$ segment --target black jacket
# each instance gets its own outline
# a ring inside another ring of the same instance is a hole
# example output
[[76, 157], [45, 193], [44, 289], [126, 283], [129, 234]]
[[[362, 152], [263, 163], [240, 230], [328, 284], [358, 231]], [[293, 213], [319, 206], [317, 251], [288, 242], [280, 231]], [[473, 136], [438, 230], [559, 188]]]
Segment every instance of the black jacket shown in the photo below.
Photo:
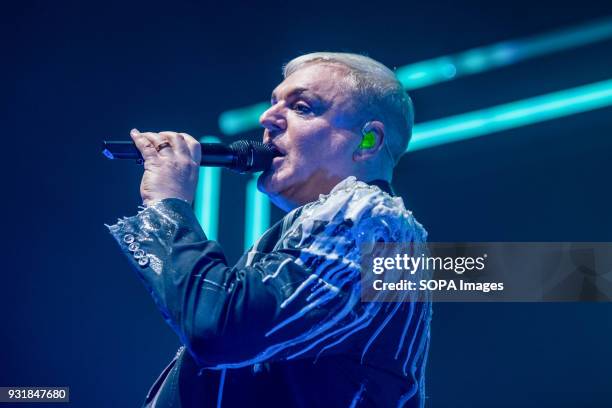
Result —
[[401, 199], [390, 195], [390, 186], [383, 182], [366, 184], [349, 177], [334, 188], [330, 194], [291, 212], [269, 229], [233, 267], [228, 267], [219, 243], [207, 239], [189, 205], [179, 199], [166, 199], [149, 206], [133, 217], [123, 219], [109, 228], [154, 299], [165, 319], [178, 335], [183, 345], [152, 387], [145, 400], [145, 407], [281, 406], [286, 407], [418, 407], [424, 405], [424, 374], [428, 348], [431, 305], [427, 300], [391, 303], [361, 301], [360, 261], [363, 245], [376, 242], [425, 242], [426, 232], [405, 208]]

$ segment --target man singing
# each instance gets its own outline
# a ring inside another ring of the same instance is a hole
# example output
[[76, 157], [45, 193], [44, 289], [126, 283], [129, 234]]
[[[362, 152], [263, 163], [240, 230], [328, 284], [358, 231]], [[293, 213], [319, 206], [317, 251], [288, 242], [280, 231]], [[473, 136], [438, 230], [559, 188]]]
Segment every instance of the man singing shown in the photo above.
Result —
[[270, 108], [261, 115], [264, 142], [274, 145], [281, 154], [258, 179], [258, 188], [288, 214], [265, 232], [234, 266], [228, 266], [220, 244], [207, 238], [192, 211], [201, 152], [197, 141], [187, 133], [131, 131], [131, 137], [145, 160], [141, 191], [144, 207], [137, 215], [119, 220], [110, 230], [183, 346], [149, 391], [144, 407], [236, 407], [240, 406], [325, 407], [423, 407], [425, 399], [425, 368], [429, 346], [431, 303], [426, 299], [398, 302], [361, 302], [360, 261], [367, 244], [397, 242], [416, 244], [425, 242], [426, 232], [405, 207], [401, 198], [395, 197], [390, 184], [393, 168], [407, 147], [413, 122], [411, 101], [390, 69], [368, 57], [344, 53], [311, 53], [292, 60], [284, 68], [284, 79], [272, 93]]

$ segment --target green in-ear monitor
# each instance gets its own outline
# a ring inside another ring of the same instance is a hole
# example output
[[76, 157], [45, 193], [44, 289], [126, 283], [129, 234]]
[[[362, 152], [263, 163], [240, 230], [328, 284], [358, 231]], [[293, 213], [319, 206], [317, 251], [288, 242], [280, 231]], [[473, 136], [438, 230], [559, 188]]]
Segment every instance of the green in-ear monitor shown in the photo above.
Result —
[[[370, 149], [376, 145], [376, 138], [374, 130], [365, 131], [371, 124], [371, 122], [367, 122], [362, 129], [362, 139], [358, 147], [361, 149]], [[394, 167], [396, 162], [392, 152], [385, 138], [383, 144], [384, 149], [386, 150]]]
[[361, 142], [359, 146], [360, 149], [369, 149], [375, 146], [376, 142], [376, 140], [375, 135], [373, 131], [368, 131], [363, 133], [363, 136]]

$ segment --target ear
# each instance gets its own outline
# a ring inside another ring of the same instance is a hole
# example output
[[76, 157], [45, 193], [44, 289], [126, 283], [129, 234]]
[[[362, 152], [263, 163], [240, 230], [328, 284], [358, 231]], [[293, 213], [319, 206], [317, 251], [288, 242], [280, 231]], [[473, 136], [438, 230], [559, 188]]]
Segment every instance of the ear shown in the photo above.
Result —
[[358, 146], [353, 154], [353, 161], [363, 161], [371, 159], [380, 151], [384, 144], [385, 132], [385, 128], [383, 123], [379, 121], [369, 121], [362, 128]]

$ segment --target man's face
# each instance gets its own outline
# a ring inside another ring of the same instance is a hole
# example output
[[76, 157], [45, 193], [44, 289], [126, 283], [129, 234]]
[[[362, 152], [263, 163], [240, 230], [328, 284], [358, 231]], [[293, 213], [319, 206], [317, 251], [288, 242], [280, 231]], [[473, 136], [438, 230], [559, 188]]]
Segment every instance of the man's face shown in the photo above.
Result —
[[298, 70], [285, 79], [272, 93], [272, 105], [260, 118], [260, 123], [265, 127], [263, 138], [265, 143], [273, 143], [283, 156], [275, 158], [271, 168], [262, 174], [258, 181], [259, 189], [270, 196], [273, 202], [280, 207], [287, 210], [317, 199], [319, 194], [327, 193], [339, 182], [354, 172], [353, 154], [360, 142], [358, 133], [361, 126], [346, 79], [347, 71], [344, 67], [330, 64], [309, 64]]

